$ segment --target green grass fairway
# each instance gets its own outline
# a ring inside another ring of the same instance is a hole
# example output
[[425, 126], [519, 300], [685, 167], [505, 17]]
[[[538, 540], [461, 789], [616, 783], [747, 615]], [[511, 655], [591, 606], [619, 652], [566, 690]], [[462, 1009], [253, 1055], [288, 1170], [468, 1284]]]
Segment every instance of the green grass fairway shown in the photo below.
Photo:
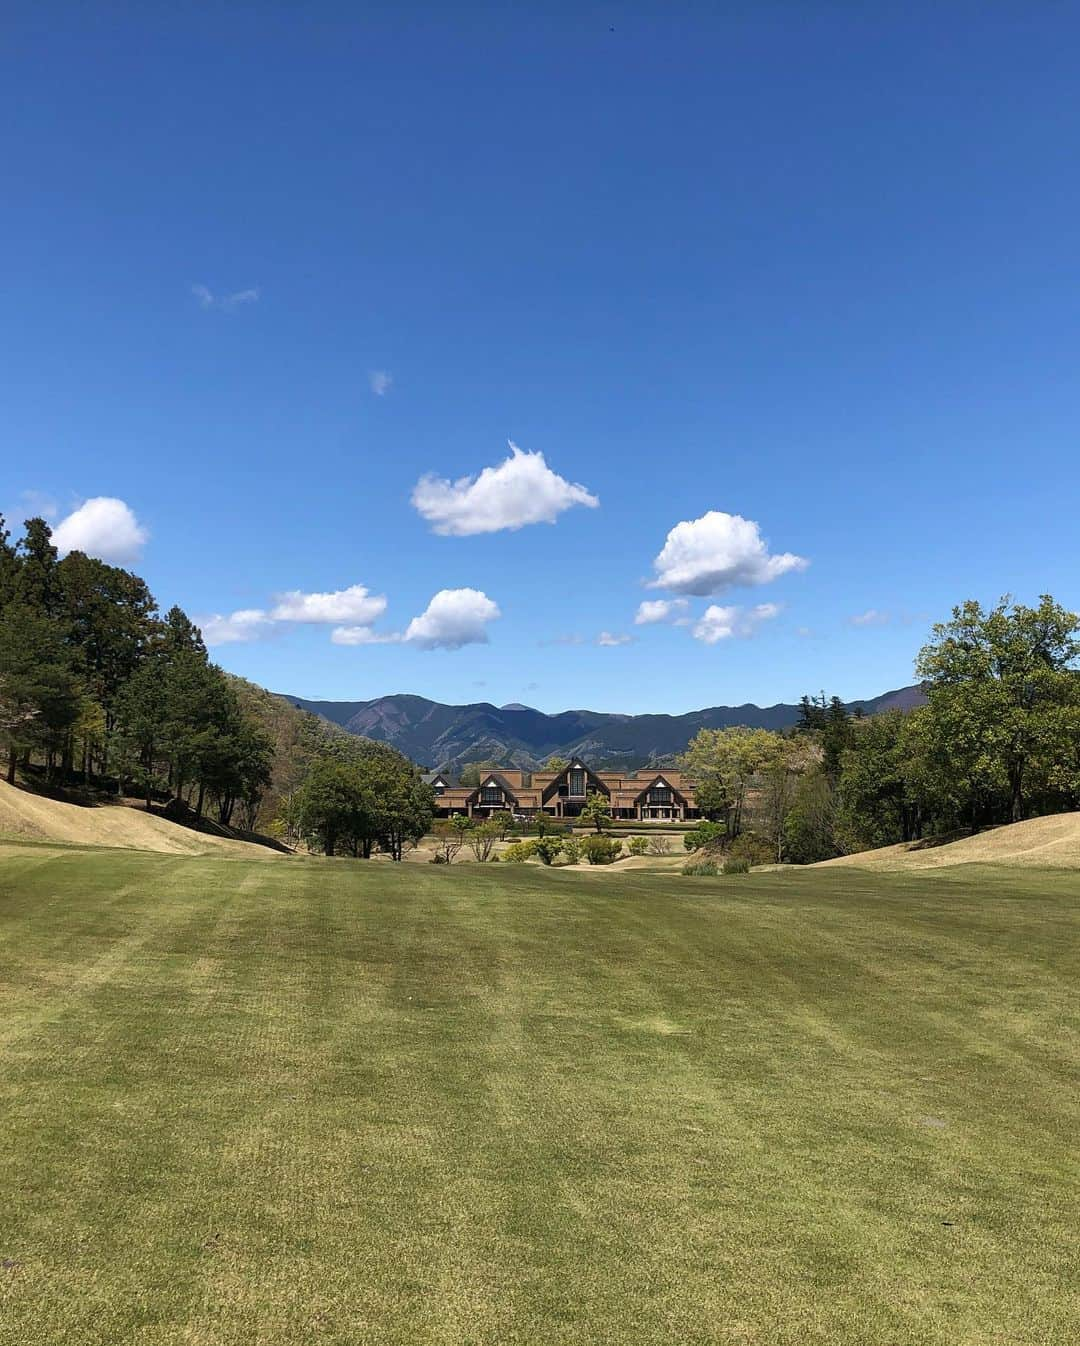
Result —
[[0, 858], [0, 1340], [7, 1346], [377, 1346], [813, 1344], [1057, 1346], [1080, 1339], [1080, 995], [1080, 880], [1076, 874], [971, 869], [912, 876], [827, 870], [718, 879], [301, 860], [271, 863], [23, 847]]

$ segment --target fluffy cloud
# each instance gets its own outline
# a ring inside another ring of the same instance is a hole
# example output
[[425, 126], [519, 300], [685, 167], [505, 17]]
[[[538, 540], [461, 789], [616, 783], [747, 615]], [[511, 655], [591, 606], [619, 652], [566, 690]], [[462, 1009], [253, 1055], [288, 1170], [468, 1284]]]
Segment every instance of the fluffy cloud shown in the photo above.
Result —
[[612, 647], [623, 646], [632, 643], [633, 637], [627, 634], [614, 634], [607, 631], [602, 631], [597, 638], [596, 645], [603, 647]]
[[644, 600], [639, 606], [633, 622], [637, 625], [677, 622], [683, 620], [688, 604], [687, 599], [661, 600]]
[[487, 624], [501, 616], [498, 606], [482, 592], [471, 588], [441, 590], [434, 595], [424, 613], [412, 619], [404, 634], [404, 640], [425, 649], [458, 649], [467, 644], [484, 643], [488, 641]]
[[368, 376], [369, 387], [376, 397], [384, 397], [392, 386], [393, 380], [392, 376], [387, 370], [371, 370]]
[[359, 625], [335, 627], [331, 634], [331, 642], [338, 645], [349, 646], [395, 643], [401, 640], [400, 634], [396, 633], [381, 634], [374, 631], [368, 626]]
[[197, 621], [207, 646], [214, 646], [233, 643], [244, 643], [258, 639], [268, 630], [272, 623], [267, 613], [260, 609], [237, 610], [230, 615], [212, 614]]
[[365, 586], [358, 584], [339, 591], [304, 593], [300, 591], [289, 591], [278, 595], [270, 616], [276, 621], [348, 625], [365, 627], [370, 625], [386, 611], [387, 601], [384, 596], [371, 594]]
[[463, 536], [517, 529], [534, 523], [554, 523], [559, 514], [576, 504], [594, 508], [600, 503], [584, 486], [568, 482], [549, 468], [541, 452], [524, 452], [510, 441], [511, 455], [497, 466], [484, 468], [477, 477], [465, 476], [453, 482], [431, 474], [424, 476], [414, 488], [411, 499], [416, 510], [431, 524], [435, 533], [446, 536]]
[[693, 631], [694, 638], [711, 645], [733, 637], [746, 638], [752, 635], [762, 622], [776, 617], [781, 610], [778, 604], [760, 604], [748, 611], [736, 606], [710, 605], [695, 625]]
[[220, 309], [224, 311], [232, 311], [241, 306], [257, 302], [260, 296], [260, 288], [254, 287], [218, 297], [206, 286], [201, 283], [191, 286], [191, 291], [202, 309]]
[[790, 553], [771, 555], [755, 521], [718, 511], [709, 511], [697, 520], [680, 522], [669, 532], [664, 547], [654, 561], [657, 577], [649, 586], [703, 597], [719, 593], [736, 586], [762, 585], [790, 571], [804, 569], [809, 561]]
[[123, 500], [109, 497], [97, 497], [88, 500], [59, 523], [53, 533], [53, 542], [61, 555], [77, 550], [111, 563], [122, 564], [137, 561], [149, 536], [148, 531], [139, 524], [132, 510]]

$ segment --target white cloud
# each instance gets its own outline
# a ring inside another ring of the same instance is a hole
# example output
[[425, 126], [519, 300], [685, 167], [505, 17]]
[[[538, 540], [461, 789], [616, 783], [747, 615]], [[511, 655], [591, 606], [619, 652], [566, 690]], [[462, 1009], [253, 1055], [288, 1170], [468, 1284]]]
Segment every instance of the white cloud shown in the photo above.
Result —
[[654, 561], [657, 577], [649, 586], [702, 597], [719, 593], [736, 586], [760, 585], [769, 582], [790, 571], [805, 569], [809, 561], [790, 553], [771, 555], [755, 521], [718, 511], [709, 511], [697, 520], [679, 522], [668, 534], [664, 547]]
[[468, 644], [488, 643], [487, 624], [501, 616], [498, 606], [483, 592], [470, 588], [441, 590], [434, 595], [424, 613], [412, 619], [404, 635], [404, 640], [426, 649], [440, 648], [454, 650]]
[[385, 612], [388, 603], [384, 596], [371, 594], [365, 586], [358, 584], [339, 591], [306, 593], [297, 590], [278, 594], [270, 616], [276, 621], [283, 621], [361, 626], [369, 626]]
[[205, 642], [209, 646], [233, 643], [244, 643], [259, 639], [271, 625], [271, 620], [267, 613], [260, 609], [235, 610], [231, 615], [212, 614], [197, 620]]
[[606, 631], [602, 631], [597, 638], [596, 645], [603, 647], [612, 647], [623, 646], [632, 643], [634, 638], [628, 634], [616, 634]]
[[392, 386], [393, 378], [390, 372], [382, 370], [371, 370], [368, 375], [369, 386], [373, 394], [377, 397], [384, 397]]
[[484, 468], [477, 477], [465, 476], [453, 482], [430, 473], [422, 477], [413, 490], [411, 501], [416, 510], [431, 524], [436, 535], [463, 536], [517, 529], [534, 523], [554, 523], [559, 514], [577, 504], [595, 509], [600, 501], [583, 486], [569, 482], [548, 468], [542, 452], [524, 452], [510, 441], [511, 455], [497, 466]]
[[781, 610], [779, 605], [770, 603], [756, 606], [748, 611], [737, 606], [710, 605], [695, 625], [693, 631], [694, 638], [704, 643], [711, 645], [732, 637], [747, 638], [754, 634], [761, 622], [775, 618]]
[[218, 297], [206, 286], [202, 284], [191, 285], [191, 291], [202, 309], [218, 308], [224, 311], [232, 311], [241, 306], [256, 302], [260, 297], [260, 288], [253, 287]]
[[642, 625], [673, 622], [677, 622], [681, 620], [688, 606], [688, 600], [680, 598], [672, 600], [645, 600], [639, 606], [633, 622], [637, 625]]
[[370, 626], [359, 625], [357, 626], [341, 626], [334, 628], [330, 635], [331, 642], [338, 645], [349, 646], [395, 643], [403, 639], [399, 633], [389, 633], [383, 634], [373, 631]]
[[148, 530], [139, 524], [131, 508], [122, 500], [110, 497], [96, 497], [88, 500], [63, 519], [53, 531], [53, 542], [61, 555], [77, 550], [111, 563], [120, 564], [138, 560], [149, 535]]
[[891, 619], [888, 613], [871, 608], [859, 614], [854, 615], [849, 619], [851, 624], [860, 627], [888, 624]]

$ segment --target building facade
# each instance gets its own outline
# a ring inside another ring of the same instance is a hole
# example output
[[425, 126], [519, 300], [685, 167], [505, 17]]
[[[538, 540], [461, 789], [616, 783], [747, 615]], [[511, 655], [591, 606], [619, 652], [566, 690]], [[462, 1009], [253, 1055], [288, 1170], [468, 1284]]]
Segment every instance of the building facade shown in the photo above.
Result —
[[693, 786], [678, 769], [629, 773], [592, 770], [583, 760], [575, 758], [561, 772], [497, 769], [482, 777], [478, 787], [460, 786], [439, 773], [428, 777], [435, 791], [437, 816], [445, 818], [457, 813], [482, 819], [502, 810], [527, 819], [541, 813], [558, 818], [576, 818], [589, 795], [597, 792], [607, 800], [613, 818], [645, 822], [681, 821], [699, 818]]

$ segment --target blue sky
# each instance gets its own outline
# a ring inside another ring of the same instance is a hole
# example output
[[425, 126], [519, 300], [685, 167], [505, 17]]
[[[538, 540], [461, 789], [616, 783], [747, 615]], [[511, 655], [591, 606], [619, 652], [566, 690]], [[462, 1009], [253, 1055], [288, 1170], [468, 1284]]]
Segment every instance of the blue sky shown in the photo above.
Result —
[[[232, 640], [213, 649], [223, 666], [280, 691], [348, 700], [407, 690], [438, 699], [638, 711], [795, 699], [806, 690], [865, 697], [904, 683], [929, 625], [965, 597], [1080, 600], [1077, 503], [1080, 86], [1075, 79], [1078, 5], [339, 6], [6, 6], [0, 73], [4, 152], [4, 302], [0, 310], [0, 508], [16, 517], [48, 507], [69, 541], [129, 558], [165, 605], [177, 602]], [[660, 622], [634, 623], [641, 602], [674, 602]], [[505, 463], [511, 439], [522, 453], [493, 480], [451, 485]]]

